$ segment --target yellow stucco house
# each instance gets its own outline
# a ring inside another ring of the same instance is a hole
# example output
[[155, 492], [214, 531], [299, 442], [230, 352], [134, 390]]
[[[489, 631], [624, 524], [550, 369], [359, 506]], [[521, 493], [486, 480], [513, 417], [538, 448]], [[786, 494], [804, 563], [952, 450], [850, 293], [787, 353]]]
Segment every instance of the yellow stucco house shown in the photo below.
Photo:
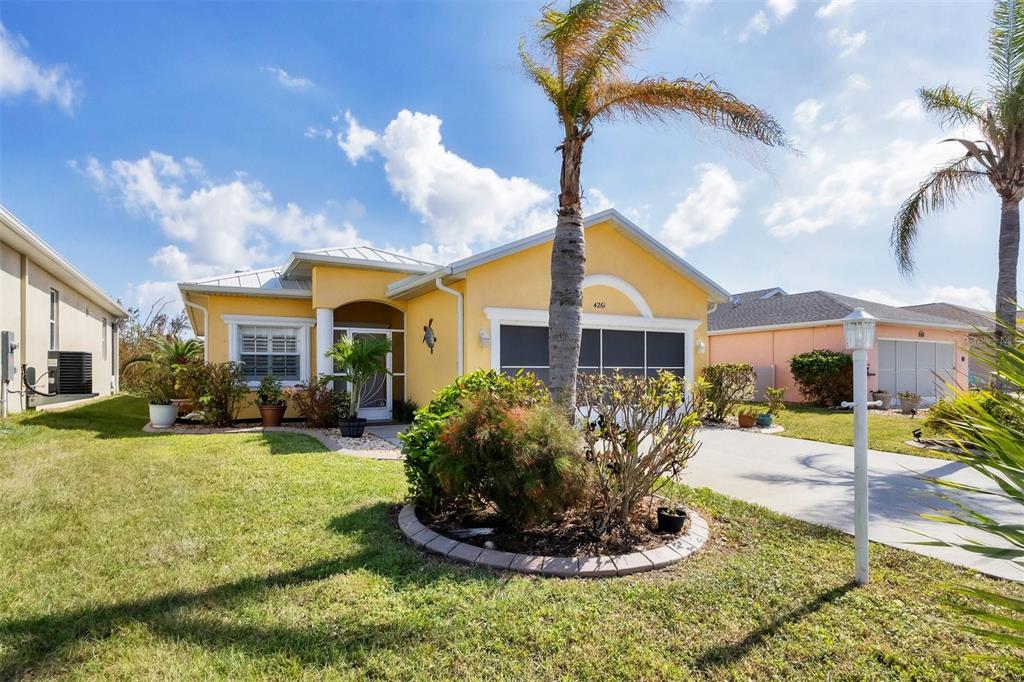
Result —
[[[178, 285], [195, 333], [205, 338], [209, 361], [241, 361], [251, 387], [267, 372], [293, 385], [322, 373], [336, 374], [325, 353], [341, 335], [378, 335], [390, 338], [393, 350], [387, 359], [392, 375], [382, 376], [361, 402], [360, 415], [370, 419], [389, 419], [395, 400], [412, 399], [423, 405], [435, 391], [462, 373], [483, 367], [510, 372], [525, 369], [547, 378], [547, 313], [550, 290], [550, 254], [553, 229], [443, 266], [368, 247], [335, 248], [295, 252], [281, 268], [247, 271]], [[581, 368], [639, 373], [668, 369], [692, 381], [706, 363], [708, 307], [729, 300], [727, 292], [617, 212], [608, 209], [585, 219], [587, 250]], [[256, 416], [252, 409], [241, 416]]]

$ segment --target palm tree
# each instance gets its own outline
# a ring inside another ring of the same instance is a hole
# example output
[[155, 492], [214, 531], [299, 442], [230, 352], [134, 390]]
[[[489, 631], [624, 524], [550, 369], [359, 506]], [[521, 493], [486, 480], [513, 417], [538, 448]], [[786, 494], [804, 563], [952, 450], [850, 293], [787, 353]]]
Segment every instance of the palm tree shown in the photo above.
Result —
[[690, 115], [703, 124], [720, 128], [774, 147], [787, 145], [781, 126], [763, 111], [741, 101], [709, 79], [646, 77], [632, 80], [625, 72], [641, 42], [659, 21], [667, 17], [666, 0], [578, 0], [563, 11], [550, 4], [544, 8], [536, 29], [540, 55], [532, 55], [521, 40], [520, 57], [527, 72], [554, 105], [564, 136], [557, 149], [562, 155], [557, 222], [551, 255], [551, 291], [549, 307], [549, 349], [550, 385], [553, 397], [570, 406], [575, 403], [576, 379], [581, 338], [582, 286], [585, 270], [585, 244], [582, 220], [580, 175], [584, 146], [593, 133], [595, 122], [616, 120], [658, 121]]
[[138, 357], [130, 359], [125, 363], [124, 369], [137, 363], [145, 363], [155, 366], [170, 369], [201, 359], [204, 351], [203, 342], [195, 338], [183, 339], [176, 336], [167, 336], [159, 334], [153, 334], [147, 341], [150, 349], [148, 353]]
[[925, 110], [938, 114], [943, 125], [976, 130], [978, 139], [954, 138], [945, 141], [961, 144], [964, 153], [934, 170], [902, 205], [893, 223], [890, 241], [902, 273], [910, 275], [914, 268], [913, 251], [922, 219], [928, 214], [954, 204], [957, 199], [990, 184], [1000, 198], [1001, 206], [996, 293], [996, 339], [1007, 339], [1006, 330], [1016, 328], [1016, 282], [1020, 234], [1019, 203], [1024, 196], [1024, 8], [1014, 0], [999, 0], [995, 4], [989, 38], [990, 86], [988, 99], [971, 92], [962, 94], [949, 85], [921, 89], [918, 94]]
[[386, 365], [386, 356], [392, 349], [390, 340], [381, 336], [365, 336], [356, 338], [349, 335], [343, 337], [326, 353], [326, 357], [331, 358], [350, 385], [349, 418], [356, 419], [361, 402], [363, 392], [369, 382], [378, 374], [391, 374]]

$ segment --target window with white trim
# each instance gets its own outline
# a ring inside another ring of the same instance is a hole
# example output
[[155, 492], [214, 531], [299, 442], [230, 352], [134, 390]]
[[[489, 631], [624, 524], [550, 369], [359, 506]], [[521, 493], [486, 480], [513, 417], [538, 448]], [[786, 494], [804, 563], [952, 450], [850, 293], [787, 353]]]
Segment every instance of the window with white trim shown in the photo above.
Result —
[[245, 381], [257, 382], [270, 373], [282, 382], [296, 382], [301, 380], [302, 351], [300, 338], [301, 336], [299, 328], [252, 326], [239, 325], [238, 329], [239, 339], [239, 360], [242, 364], [242, 370]]
[[54, 289], [50, 289], [50, 307], [49, 330], [50, 350], [58, 350], [59, 338], [59, 332], [58, 328], [59, 318], [59, 292]]
[[108, 356], [107, 334], [108, 326], [108, 320], [106, 317], [102, 317], [102, 331], [101, 335], [102, 353], [102, 357], [105, 361]]

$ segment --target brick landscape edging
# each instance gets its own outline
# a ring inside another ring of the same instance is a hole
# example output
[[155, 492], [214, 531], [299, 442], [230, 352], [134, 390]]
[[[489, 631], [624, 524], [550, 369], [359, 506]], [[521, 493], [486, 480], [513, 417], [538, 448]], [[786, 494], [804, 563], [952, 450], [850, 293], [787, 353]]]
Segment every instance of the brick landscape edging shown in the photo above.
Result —
[[620, 555], [584, 557], [556, 557], [527, 555], [483, 548], [446, 537], [430, 529], [419, 521], [414, 506], [406, 504], [399, 514], [398, 523], [403, 533], [411, 542], [427, 551], [457, 561], [475, 566], [552, 577], [583, 577], [592, 578], [624, 575], [662, 568], [685, 559], [702, 547], [710, 535], [708, 524], [696, 511], [689, 509], [690, 525], [687, 532], [661, 547]]

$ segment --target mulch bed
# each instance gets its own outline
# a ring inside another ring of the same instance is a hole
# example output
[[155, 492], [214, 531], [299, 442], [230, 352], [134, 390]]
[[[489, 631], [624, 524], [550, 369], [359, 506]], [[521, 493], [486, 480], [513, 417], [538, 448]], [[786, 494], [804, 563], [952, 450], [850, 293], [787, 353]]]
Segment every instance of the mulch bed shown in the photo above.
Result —
[[[560, 522], [547, 524], [527, 529], [513, 529], [491, 508], [467, 514], [433, 514], [422, 512], [420, 518], [423, 523], [436, 532], [468, 544], [527, 555], [576, 557], [623, 554], [661, 547], [687, 531], [690, 522], [687, 520], [680, 534], [657, 532], [656, 507], [665, 505], [665, 500], [646, 498], [640, 505], [628, 530], [598, 536], [585, 516], [579, 512], [570, 512]], [[457, 537], [457, 531], [470, 528], [494, 528], [493, 534], [470, 537]], [[484, 543], [493, 543], [493, 547]]]

